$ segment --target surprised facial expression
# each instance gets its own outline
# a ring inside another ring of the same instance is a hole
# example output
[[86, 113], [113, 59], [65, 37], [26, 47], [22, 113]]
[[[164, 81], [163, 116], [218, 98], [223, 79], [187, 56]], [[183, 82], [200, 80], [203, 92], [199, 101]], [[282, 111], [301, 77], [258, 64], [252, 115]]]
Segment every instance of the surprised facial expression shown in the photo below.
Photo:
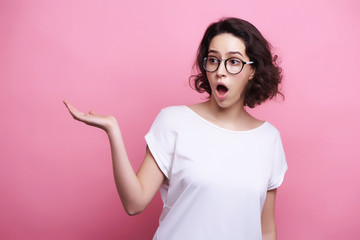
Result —
[[[210, 43], [208, 53], [209, 65], [217, 62], [216, 58], [220, 60], [220, 64], [216, 71], [206, 73], [211, 89], [212, 94], [211, 95], [210, 100], [217, 103], [218, 106], [222, 108], [227, 108], [236, 105], [242, 107], [244, 103], [244, 90], [249, 80], [251, 80], [255, 73], [255, 69], [249, 64], [244, 64], [244, 65], [240, 73], [236, 74], [231, 74], [230, 72], [234, 73], [233, 69], [236, 69], [237, 64], [242, 64], [239, 59], [245, 62], [249, 62], [250, 60], [246, 53], [246, 48], [243, 40], [229, 33], [225, 33], [215, 36]], [[227, 61], [227, 70], [225, 66], [225, 60], [231, 58], [231, 59]]]

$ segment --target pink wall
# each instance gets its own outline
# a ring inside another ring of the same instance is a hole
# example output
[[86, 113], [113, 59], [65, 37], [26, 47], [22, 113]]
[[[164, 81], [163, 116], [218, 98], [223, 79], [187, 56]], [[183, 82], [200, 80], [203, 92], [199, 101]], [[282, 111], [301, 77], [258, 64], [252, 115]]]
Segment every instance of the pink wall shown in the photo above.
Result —
[[[145, 145], [144, 137], [157, 113], [164, 106], [195, 103], [204, 99], [188, 87], [187, 81], [200, 39], [209, 23], [223, 16], [233, 16], [246, 19], [254, 23], [273, 44], [275, 50], [281, 57], [285, 75], [284, 81], [285, 101], [272, 101], [252, 111], [255, 115], [276, 125], [281, 132], [289, 167], [283, 186], [278, 191], [276, 213], [279, 239], [305, 240], [360, 239], [360, 175], [359, 132], [360, 104], [358, 100], [360, 87], [359, 69], [360, 41], [360, 4], [358, 0], [332, 1], [256, 1], [179, 1], [175, 3], [164, 1], [123, 2], [119, 1], [41, 1], [1, 0], [0, 5], [0, 101], [2, 102], [0, 124], [0, 239], [150, 239], [156, 229], [162, 203], [158, 195], [145, 212], [135, 217], [130, 217], [125, 214], [117, 195], [113, 178], [108, 140], [104, 133], [72, 120], [61, 100], [67, 99], [82, 111], [94, 110], [100, 113], [115, 115], [121, 127], [129, 155], [135, 168], [139, 167], [144, 155]], [[147, 68], [139, 67], [145, 61]]]

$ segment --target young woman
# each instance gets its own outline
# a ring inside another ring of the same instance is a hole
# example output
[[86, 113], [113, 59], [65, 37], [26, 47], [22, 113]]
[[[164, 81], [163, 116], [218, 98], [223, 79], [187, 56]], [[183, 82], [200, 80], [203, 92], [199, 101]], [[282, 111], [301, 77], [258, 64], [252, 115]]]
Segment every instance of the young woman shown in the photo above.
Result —
[[199, 71], [198, 75], [192, 76], [197, 91], [209, 93], [208, 101], [189, 106], [174, 106], [163, 109], [156, 118], [149, 132], [145, 137], [147, 144], [145, 159], [136, 175], [127, 156], [118, 124], [114, 116], [103, 116], [91, 111], [87, 114], [80, 112], [67, 102], [65, 104], [73, 117], [78, 120], [106, 131], [110, 141], [115, 181], [123, 205], [128, 215], [134, 215], [143, 211], [159, 189], [164, 203], [159, 226], [153, 239], [168, 240], [200, 240], [241, 239], [245, 240], [276, 239], [276, 229], [274, 213], [276, 190], [282, 183], [287, 166], [279, 132], [270, 123], [256, 119], [244, 110], [245, 105], [251, 108], [279, 94], [278, 87], [281, 81], [281, 71], [270, 51], [270, 46], [258, 30], [249, 22], [235, 18], [226, 18], [212, 24], [207, 29], [199, 47], [195, 65]]

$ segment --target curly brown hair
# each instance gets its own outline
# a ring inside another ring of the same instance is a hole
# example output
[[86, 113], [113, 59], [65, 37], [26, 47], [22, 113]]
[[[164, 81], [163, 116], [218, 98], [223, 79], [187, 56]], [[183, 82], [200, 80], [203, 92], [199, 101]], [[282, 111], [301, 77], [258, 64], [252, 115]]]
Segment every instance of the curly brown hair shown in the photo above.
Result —
[[280, 92], [279, 88], [282, 78], [282, 70], [277, 63], [278, 55], [272, 56], [270, 43], [264, 38], [257, 28], [250, 23], [244, 20], [236, 18], [224, 18], [212, 24], [206, 30], [197, 52], [197, 58], [194, 67], [200, 72], [196, 75], [191, 75], [189, 79], [190, 85], [193, 80], [194, 82], [194, 88], [200, 93], [207, 92], [211, 97], [211, 89], [207, 78], [205, 69], [202, 66], [204, 58], [207, 57], [208, 52], [208, 48], [213, 37], [223, 33], [229, 33], [243, 40], [246, 48], [246, 53], [253, 62], [252, 66], [256, 68], [255, 74], [252, 80], [248, 82], [245, 91], [244, 105], [253, 108], [265, 101], [274, 97], [278, 94], [284, 98], [284, 95]]

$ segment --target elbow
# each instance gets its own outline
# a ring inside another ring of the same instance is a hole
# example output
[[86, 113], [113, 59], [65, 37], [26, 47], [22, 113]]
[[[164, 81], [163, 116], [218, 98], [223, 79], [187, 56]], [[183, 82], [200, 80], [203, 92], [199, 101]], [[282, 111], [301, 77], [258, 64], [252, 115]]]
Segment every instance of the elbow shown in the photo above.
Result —
[[144, 208], [138, 208], [124, 207], [124, 208], [126, 212], [129, 216], [134, 216], [139, 214], [143, 212], [144, 210]]
[[139, 197], [137, 198], [127, 199], [126, 201], [122, 200], [123, 207], [128, 216], [133, 216], [138, 215], [144, 211], [148, 204], [147, 202], [143, 201], [143, 199]]
[[130, 216], [134, 216], [139, 214], [143, 211], [138, 211], [126, 210], [126, 213]]

